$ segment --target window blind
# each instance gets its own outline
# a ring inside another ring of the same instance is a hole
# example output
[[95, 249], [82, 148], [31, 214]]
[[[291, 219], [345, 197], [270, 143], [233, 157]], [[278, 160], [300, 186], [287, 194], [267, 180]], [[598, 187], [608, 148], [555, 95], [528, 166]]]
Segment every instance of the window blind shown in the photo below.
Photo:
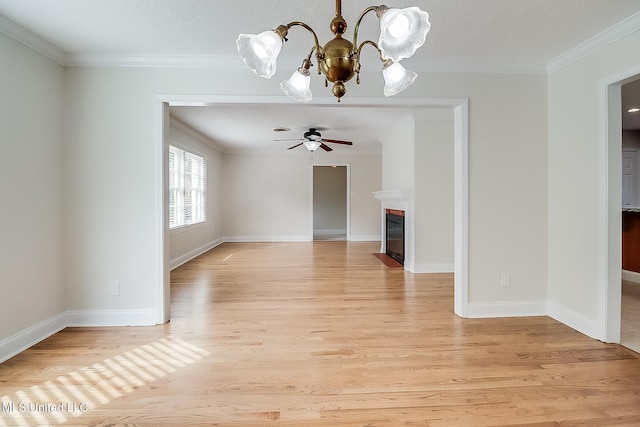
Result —
[[203, 157], [170, 145], [169, 150], [169, 228], [173, 229], [200, 223], [206, 221], [206, 161]]

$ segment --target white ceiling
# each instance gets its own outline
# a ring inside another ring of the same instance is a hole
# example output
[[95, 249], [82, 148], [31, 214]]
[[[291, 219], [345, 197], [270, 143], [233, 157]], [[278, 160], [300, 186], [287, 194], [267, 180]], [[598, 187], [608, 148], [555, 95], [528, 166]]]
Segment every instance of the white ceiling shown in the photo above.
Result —
[[[0, 14], [60, 49], [71, 63], [87, 57], [133, 55], [137, 56], [190, 57], [214, 58], [242, 66], [236, 52], [235, 41], [239, 33], [255, 33], [297, 20], [304, 21], [315, 29], [322, 45], [331, 38], [328, 26], [335, 13], [335, 1], [265, 0], [220, 1], [198, 0], [0, 0]], [[388, 6], [406, 7], [416, 5], [429, 12], [432, 26], [425, 45], [408, 62], [413, 69], [482, 67], [544, 71], [549, 64], [570, 50], [640, 11], [640, 0], [393, 0]], [[352, 138], [367, 144], [376, 139], [377, 113], [388, 120], [393, 115], [380, 109], [365, 116], [352, 116], [362, 110], [341, 108], [340, 117], [336, 116], [336, 107], [321, 109], [284, 107], [267, 111], [262, 107], [240, 106], [220, 111], [220, 107], [175, 107], [172, 113], [183, 122], [219, 141], [227, 148], [241, 140], [263, 144], [277, 138], [295, 137], [309, 126], [327, 127], [322, 137], [337, 139]], [[309, 52], [311, 38], [299, 26], [289, 32], [289, 41], [282, 50], [281, 60], [296, 63]], [[371, 4], [369, 0], [343, 1], [342, 12], [350, 27], [349, 35], [361, 11]], [[375, 14], [364, 18], [358, 40], [377, 39]], [[285, 125], [293, 130], [287, 134], [275, 134], [271, 129]], [[633, 101], [639, 97], [635, 94], [625, 97]], [[407, 112], [394, 111], [398, 116]]]

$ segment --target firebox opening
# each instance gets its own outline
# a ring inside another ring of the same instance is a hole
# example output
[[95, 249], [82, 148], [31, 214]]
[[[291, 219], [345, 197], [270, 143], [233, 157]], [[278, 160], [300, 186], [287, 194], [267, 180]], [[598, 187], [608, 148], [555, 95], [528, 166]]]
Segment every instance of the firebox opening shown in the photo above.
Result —
[[405, 244], [404, 243], [405, 236], [404, 235], [404, 211], [390, 209], [386, 209], [386, 223], [385, 227], [386, 231], [386, 254], [395, 260], [404, 265], [405, 252], [404, 251]]

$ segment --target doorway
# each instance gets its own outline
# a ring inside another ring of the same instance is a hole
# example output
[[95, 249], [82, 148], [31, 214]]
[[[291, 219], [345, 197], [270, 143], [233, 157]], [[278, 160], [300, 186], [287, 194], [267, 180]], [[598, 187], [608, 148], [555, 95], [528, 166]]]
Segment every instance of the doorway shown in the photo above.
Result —
[[603, 341], [617, 343], [621, 343], [621, 330], [623, 314], [622, 307], [622, 220], [621, 209], [623, 204], [622, 133], [622, 86], [640, 78], [640, 69], [636, 67], [601, 81], [601, 112], [602, 128], [600, 150], [601, 165], [600, 182], [600, 229], [599, 250], [602, 255], [601, 262], [600, 287], [601, 293], [600, 312], [605, 313], [600, 326]]
[[636, 75], [621, 86], [622, 144], [622, 178], [622, 280], [620, 344], [635, 351], [640, 353], [640, 331], [637, 327], [640, 323], [640, 253], [638, 246], [640, 235], [640, 186], [638, 170], [638, 158], [640, 150], [640, 113], [629, 113], [628, 109], [640, 106], [640, 75]]
[[313, 205], [312, 212], [313, 240], [323, 240], [344, 241], [349, 240], [349, 178], [348, 165], [312, 165], [312, 201]]
[[[469, 204], [468, 183], [469, 171], [468, 152], [469, 100], [465, 98], [439, 98], [393, 99], [373, 98], [350, 98], [350, 104], [357, 107], [370, 108], [387, 108], [397, 106], [413, 109], [418, 112], [424, 109], [436, 108], [449, 108], [453, 109], [454, 125], [454, 188], [455, 234], [454, 311], [459, 317], [467, 317], [468, 307], [468, 224]], [[282, 97], [202, 95], [159, 95], [156, 99], [156, 148], [157, 170], [155, 182], [157, 213], [157, 241], [156, 250], [158, 287], [154, 300], [159, 324], [167, 322], [170, 318], [169, 255], [167, 242], [169, 238], [168, 215], [166, 196], [168, 192], [168, 165], [169, 106], [242, 104], [277, 105], [283, 103]], [[300, 106], [300, 108], [315, 108], [335, 104], [335, 98], [317, 98], [311, 106]], [[347, 238], [349, 238], [350, 228], [349, 217], [347, 217]], [[309, 232], [313, 228], [311, 223]]]

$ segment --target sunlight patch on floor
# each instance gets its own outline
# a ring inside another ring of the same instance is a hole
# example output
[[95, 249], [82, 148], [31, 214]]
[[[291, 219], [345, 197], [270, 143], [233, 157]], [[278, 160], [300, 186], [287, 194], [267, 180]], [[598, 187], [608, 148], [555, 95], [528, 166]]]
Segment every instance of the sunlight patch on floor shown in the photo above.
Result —
[[26, 389], [20, 390], [10, 395], [0, 396], [0, 425], [15, 425], [19, 426], [46, 425], [65, 423], [73, 417], [78, 417], [157, 380], [178, 370], [186, 367], [209, 355], [209, 352], [175, 337], [170, 336], [136, 348], [61, 376]]

